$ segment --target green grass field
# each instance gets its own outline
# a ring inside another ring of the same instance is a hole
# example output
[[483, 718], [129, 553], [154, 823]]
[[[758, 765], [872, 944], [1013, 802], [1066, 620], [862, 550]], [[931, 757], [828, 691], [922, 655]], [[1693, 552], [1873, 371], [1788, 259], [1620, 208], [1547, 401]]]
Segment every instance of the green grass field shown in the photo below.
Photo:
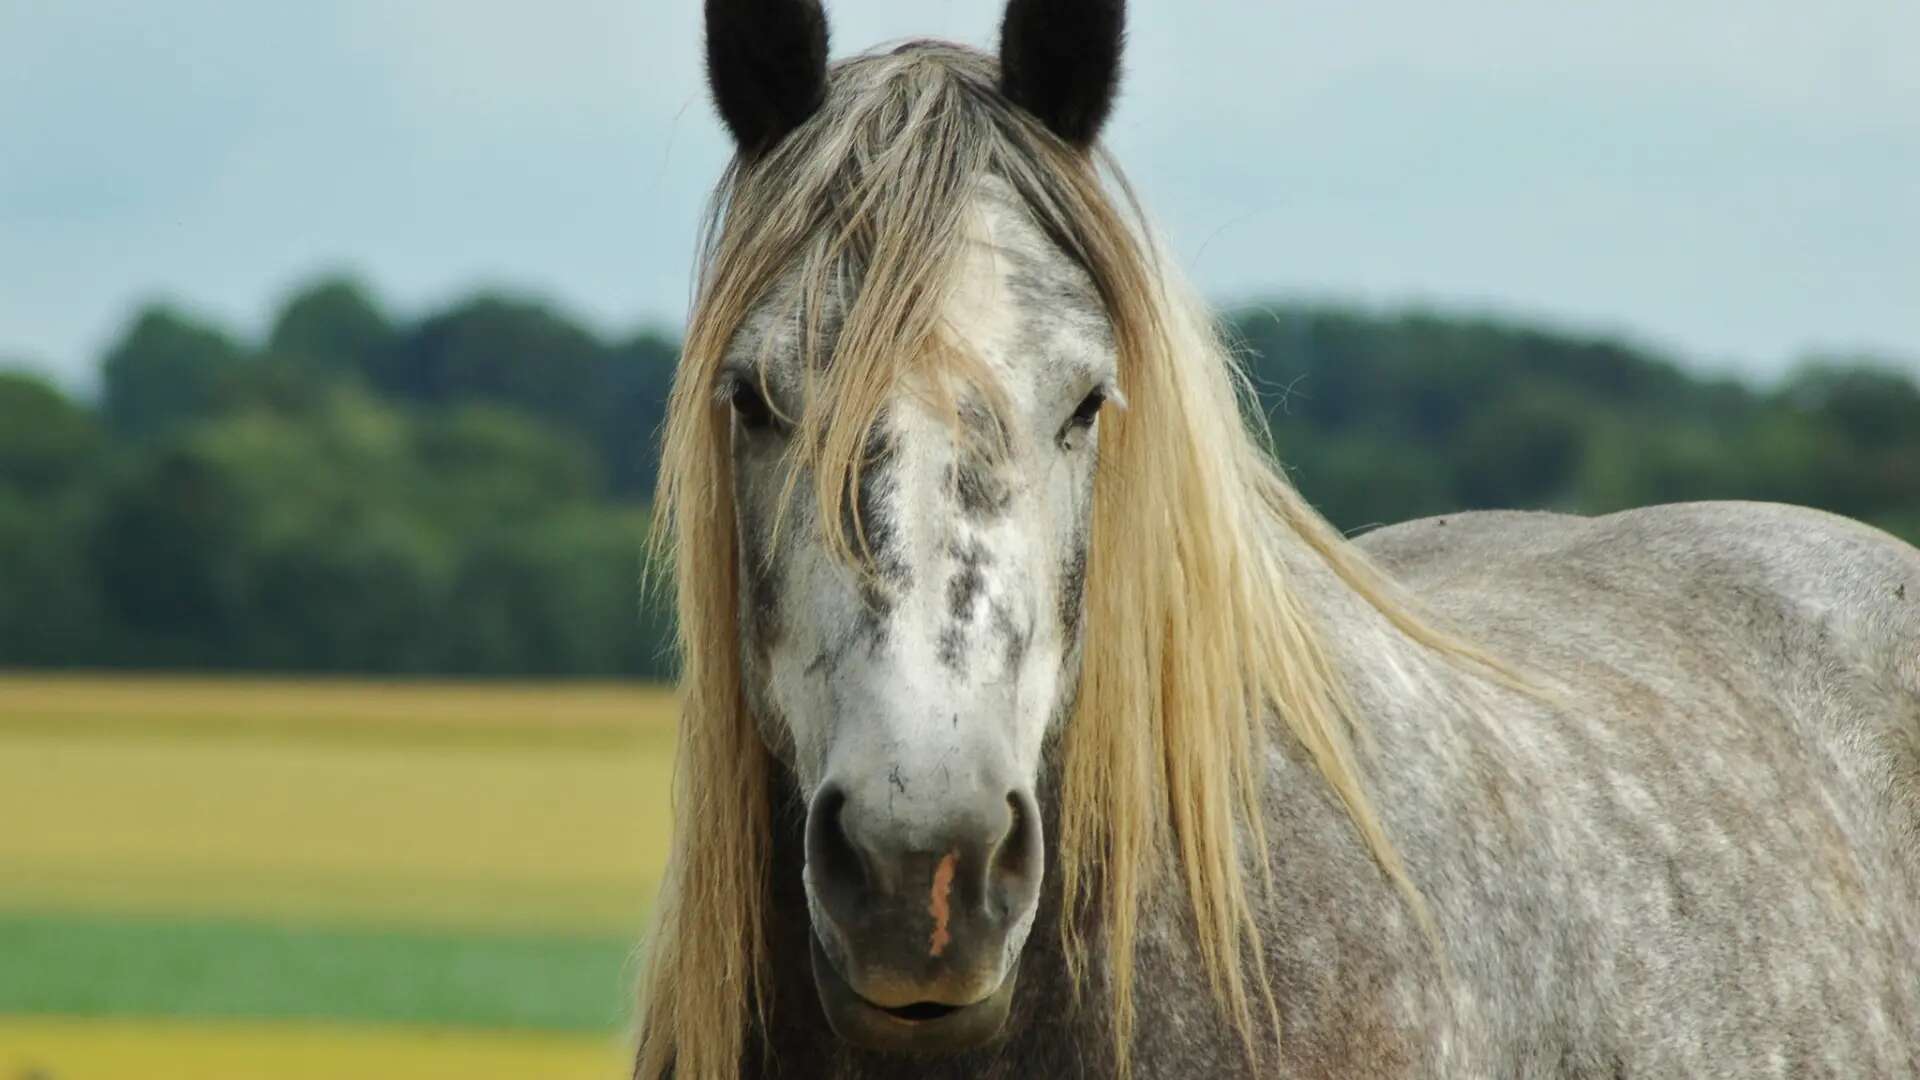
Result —
[[639, 934], [665, 852], [672, 743], [672, 699], [656, 688], [13, 677], [0, 685], [0, 1078], [224, 1076], [305, 1076], [617, 1076]]

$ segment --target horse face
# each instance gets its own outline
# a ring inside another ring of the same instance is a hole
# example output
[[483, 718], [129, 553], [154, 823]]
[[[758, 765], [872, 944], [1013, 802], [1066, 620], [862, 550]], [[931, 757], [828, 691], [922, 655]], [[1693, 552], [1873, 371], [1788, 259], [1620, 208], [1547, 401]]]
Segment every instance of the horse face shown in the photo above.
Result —
[[[973, 1045], [998, 1033], [1011, 997], [1018, 957], [1033, 920], [1045, 859], [1036, 787], [1044, 745], [1070, 709], [1078, 676], [1082, 600], [1101, 406], [1116, 399], [1114, 349], [1103, 308], [1085, 272], [1052, 247], [1010, 195], [996, 188], [979, 203], [947, 326], [998, 390], [991, 406], [974, 390], [943, 397], [909, 376], [894, 390], [871, 437], [855, 501], [859, 520], [821, 522], [810, 497], [786, 498], [785, 418], [833, 401], [800, 401], [804, 361], [791, 298], [775, 295], [747, 321], [733, 346], [720, 392], [732, 395], [733, 497], [738, 525], [743, 684], [764, 741], [793, 773], [808, 801], [805, 881], [814, 935], [814, 972], [828, 1016], [843, 1038], [875, 1048], [925, 1050]], [[856, 530], [874, 565], [867, 575], [834, 554], [828, 529]]]

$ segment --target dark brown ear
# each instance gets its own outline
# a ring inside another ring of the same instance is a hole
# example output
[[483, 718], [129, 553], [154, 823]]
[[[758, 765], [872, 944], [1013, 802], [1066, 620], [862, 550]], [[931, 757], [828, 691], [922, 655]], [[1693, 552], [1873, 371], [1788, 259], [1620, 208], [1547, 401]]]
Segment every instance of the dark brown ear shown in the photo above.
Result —
[[828, 54], [828, 23], [818, 0], [705, 0], [707, 73], [716, 108], [744, 156], [753, 157], [768, 151], [813, 114], [824, 100]]
[[1000, 54], [1003, 91], [1009, 99], [1035, 115], [1066, 142], [1085, 148], [1093, 143], [1109, 115], [1118, 91], [1125, 30], [1125, 0], [1011, 0], [1002, 23]]

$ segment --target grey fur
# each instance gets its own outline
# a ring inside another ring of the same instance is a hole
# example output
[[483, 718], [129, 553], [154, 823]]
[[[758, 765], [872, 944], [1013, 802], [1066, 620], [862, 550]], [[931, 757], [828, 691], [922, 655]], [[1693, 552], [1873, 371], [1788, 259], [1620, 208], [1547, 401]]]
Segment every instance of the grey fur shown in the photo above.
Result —
[[[1314, 612], [1374, 739], [1363, 766], [1376, 807], [1440, 926], [1444, 965], [1363, 848], [1338, 801], [1293, 743], [1270, 752], [1265, 799], [1275, 889], [1254, 896], [1280, 1019], [1251, 1063], [1210, 997], [1175, 879], [1150, 896], [1137, 963], [1136, 1077], [1920, 1077], [1920, 552], [1872, 529], [1813, 511], [1758, 504], [1695, 504], [1588, 519], [1544, 514], [1478, 513], [1393, 526], [1359, 541], [1440, 623], [1537, 676], [1554, 690], [1554, 705], [1466, 674], [1404, 638], [1297, 540], [1289, 557], [1292, 584]], [[1035, 513], [1025, 466], [996, 466], [1012, 502], [993, 513], [912, 456], [936, 451], [916, 444], [885, 465], [867, 509], [900, 527], [892, 603], [880, 613], [823, 570], [760, 544], [770, 483], [763, 460], [744, 451], [735, 478], [745, 557], [765, 559], [765, 575], [743, 574], [748, 694], [782, 762], [776, 806], [798, 807], [848, 741], [879, 739], [876, 761], [910, 815], [930, 770], [996, 746], [1011, 698], [995, 695], [1044, 669], [1063, 676], [1046, 720], [1050, 736], [1070, 709], [1077, 669], [1091, 464], [1076, 472], [1048, 545], [1020, 547], [1009, 532]], [[1057, 942], [1058, 880], [1048, 875], [1003, 1039], [954, 1058], [902, 1059], [854, 1050], [828, 1031], [806, 967], [808, 914], [795, 813], [777, 823], [770, 946], [777, 961], [771, 1023], [742, 1048], [747, 1076], [938, 1077], [1112, 1076], [1108, 1029], [1101, 985], [1069, 986]], [[1038, 383], [1012, 421], [1042, 435], [1076, 399], [1106, 344], [1052, 296], [1085, 284], [1057, 255], [1012, 294]], [[932, 700], [913, 740], [874, 732], [869, 691], [906, 639], [932, 633], [972, 709]], [[772, 691], [766, 665], [784, 648], [817, 652], [798, 698]], [[1056, 778], [1050, 753], [1034, 774], [1047, 837]], [[1001, 221], [995, 239], [1042, 260], [1016, 221]], [[938, 612], [925, 626], [904, 621], [908, 611]], [[960, 469], [958, 447], [934, 455]]]
[[[1452, 973], [1442, 971], [1309, 763], [1283, 746], [1269, 762], [1268, 823], [1278, 889], [1258, 902], [1281, 1019], [1273, 1058], [1252, 1069], [1211, 1003], [1174, 894], [1156, 896], [1138, 968], [1137, 1077], [1920, 1077], [1920, 603], [1920, 553], [1868, 528], [1807, 510], [1755, 504], [1695, 504], [1589, 518], [1481, 513], [1406, 524], [1370, 535], [1362, 543], [1453, 626], [1561, 684], [1568, 705], [1555, 710], [1502, 690], [1476, 705], [1458, 676], [1403, 644], [1301, 550], [1297, 577], [1328, 622], [1376, 734], [1370, 779], [1389, 828], [1438, 917]], [[852, 1053], [815, 1021], [798, 987], [772, 1037], [786, 1068], [749, 1053], [750, 1075], [938, 1078], [1112, 1075], [1099, 1014], [1072, 1011], [1055, 943], [1043, 932], [1029, 943], [1006, 1042], [957, 1059], [912, 1062]], [[1060, 902], [1049, 889], [1041, 926]]]

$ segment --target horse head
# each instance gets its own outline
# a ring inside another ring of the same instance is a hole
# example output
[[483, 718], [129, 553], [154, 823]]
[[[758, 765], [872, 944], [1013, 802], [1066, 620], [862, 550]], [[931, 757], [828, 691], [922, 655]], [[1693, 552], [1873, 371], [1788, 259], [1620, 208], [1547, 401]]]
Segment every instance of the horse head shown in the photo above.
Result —
[[814, 0], [708, 0], [708, 74], [719, 113], [738, 144], [719, 275], [707, 280], [703, 306], [735, 309], [704, 387], [716, 411], [732, 518], [741, 694], [762, 740], [805, 799], [804, 861], [815, 981], [828, 1021], [845, 1040], [871, 1048], [922, 1051], [978, 1045], [1002, 1029], [1047, 864], [1040, 801], [1043, 756], [1073, 704], [1080, 678], [1080, 638], [1101, 415], [1123, 400], [1106, 302], [1073, 239], [1049, 228], [1075, 194], [1030, 160], [1008, 160], [1005, 131], [1082, 171], [1115, 92], [1122, 28], [1120, 3], [1013, 0], [997, 58], [926, 41], [828, 68], [826, 17]]

